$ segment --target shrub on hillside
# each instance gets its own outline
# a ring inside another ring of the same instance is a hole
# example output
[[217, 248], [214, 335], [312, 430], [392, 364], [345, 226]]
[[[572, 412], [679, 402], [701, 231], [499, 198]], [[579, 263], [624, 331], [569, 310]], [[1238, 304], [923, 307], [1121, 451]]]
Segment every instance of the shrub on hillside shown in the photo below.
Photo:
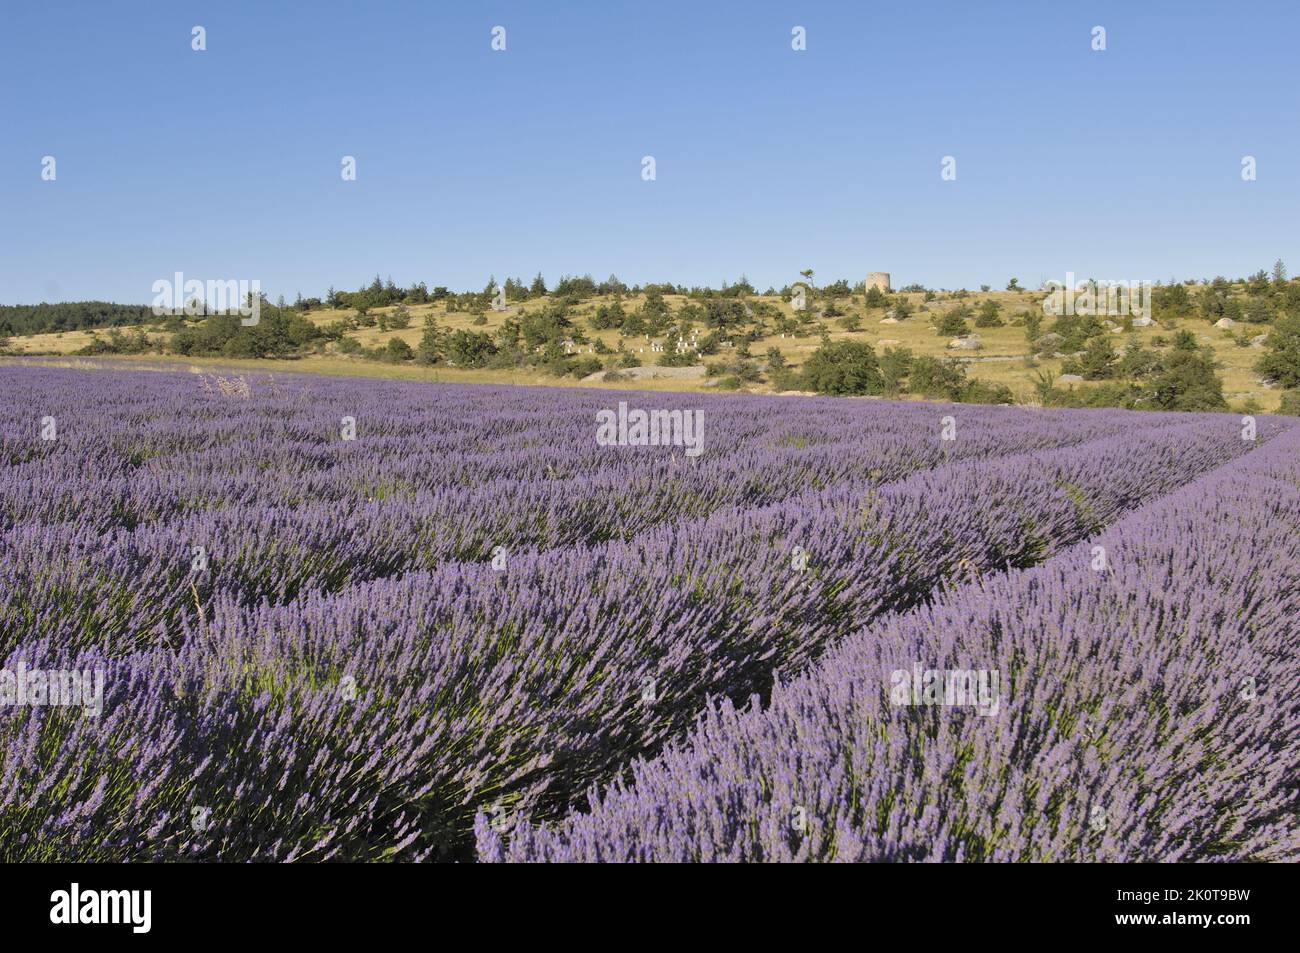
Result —
[[1219, 411], [1228, 409], [1222, 390], [1222, 380], [1215, 374], [1212, 360], [1197, 350], [1175, 348], [1165, 360], [1162, 371], [1154, 376], [1146, 390], [1151, 405], [1158, 409], [1186, 411]]
[[605, 369], [603, 362], [599, 359], [593, 356], [587, 356], [573, 361], [570, 367], [569, 373], [580, 379], [600, 372]]
[[414, 359], [415, 355], [411, 347], [401, 338], [393, 337], [388, 341], [380, 360], [390, 363], [399, 363]]
[[907, 392], [933, 398], [939, 398], [957, 401], [966, 385], [964, 366], [954, 358], [942, 359], [929, 356], [919, 356], [912, 359], [907, 384]]
[[80, 355], [122, 354], [137, 354], [146, 352], [151, 346], [144, 328], [136, 328], [131, 335], [123, 334], [118, 328], [111, 328], [106, 337], [99, 337], [91, 330], [91, 342], [73, 353]]
[[1000, 305], [992, 299], [982, 302], [975, 321], [976, 328], [984, 328], [1001, 327], [1004, 323], [1000, 315]]
[[1074, 314], [1057, 316], [1050, 331], [1060, 337], [1058, 349], [1065, 353], [1074, 353], [1084, 349], [1091, 338], [1104, 334], [1106, 329], [1095, 315]]
[[485, 365], [489, 357], [497, 352], [497, 347], [488, 334], [457, 329], [447, 338], [445, 349], [445, 358], [459, 367], [481, 367]]
[[807, 389], [826, 394], [849, 395], [879, 394], [883, 392], [883, 380], [876, 355], [872, 347], [864, 342], [846, 340], [835, 342], [826, 341], [805, 362], [801, 375], [803, 385]]
[[900, 348], [886, 348], [882, 353], [879, 360], [880, 368], [883, 381], [883, 392], [887, 395], [898, 395], [904, 391], [906, 379], [912, 370], [914, 357], [910, 349]]
[[970, 380], [960, 393], [960, 400], [964, 403], [991, 404], [1014, 404], [1014, 396], [1007, 386], [975, 378]]
[[1288, 389], [1300, 387], [1300, 315], [1288, 314], [1277, 319], [1269, 336], [1264, 345], [1267, 353], [1257, 362], [1256, 369], [1265, 377]]
[[952, 310], [943, 315], [938, 325], [937, 332], [940, 336], [963, 336], [969, 333], [970, 329], [966, 323], [966, 318], [970, 315], [970, 311], [963, 306]]

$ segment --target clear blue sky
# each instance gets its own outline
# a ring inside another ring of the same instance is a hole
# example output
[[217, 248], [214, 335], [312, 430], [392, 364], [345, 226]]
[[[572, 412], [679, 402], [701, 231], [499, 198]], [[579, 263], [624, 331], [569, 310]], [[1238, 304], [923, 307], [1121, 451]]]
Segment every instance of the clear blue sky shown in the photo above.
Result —
[[[818, 281], [890, 270], [895, 283], [953, 287], [1080, 276], [1151, 280], [1249, 273], [1282, 257], [1300, 271], [1299, 4], [1179, 2], [612, 2], [63, 2], [5, 3], [0, 24], [0, 303], [96, 298], [148, 303], [153, 282], [178, 270], [193, 278], [258, 278], [272, 298], [355, 288], [374, 277], [480, 289], [489, 277], [615, 273], [628, 282], [718, 283], [746, 274], [761, 290], [814, 267]], [[1258, 181], [1241, 181], [1241, 156], [1257, 156]], [[358, 181], [340, 179], [341, 156], [357, 157]], [[507, 27], [507, 52], [490, 50], [492, 26]], [[940, 181], [942, 156], [957, 157], [957, 181]], [[1090, 50], [1092, 26], [1107, 28], [1107, 52]], [[807, 52], [791, 51], [792, 26], [807, 28]], [[657, 181], [641, 181], [641, 156], [656, 157]], [[207, 51], [191, 51], [191, 27], [207, 28]], [[57, 158], [57, 181], [40, 180], [43, 155]]]

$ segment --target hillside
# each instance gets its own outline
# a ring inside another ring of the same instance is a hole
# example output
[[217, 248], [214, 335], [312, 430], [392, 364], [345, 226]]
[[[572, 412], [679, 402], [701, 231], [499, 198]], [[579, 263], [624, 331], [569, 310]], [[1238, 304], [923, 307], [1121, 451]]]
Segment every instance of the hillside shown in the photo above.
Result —
[[[719, 297], [719, 293], [655, 295], [653, 305], [665, 314], [658, 327], [605, 327], [612, 313], [626, 317], [649, 313], [650, 296], [641, 290], [580, 296], [538, 295], [494, 311], [486, 293], [448, 296], [445, 300], [353, 307], [286, 308], [284, 313], [309, 321], [317, 336], [280, 360], [249, 359], [234, 353], [178, 353], [178, 336], [202, 327], [205, 318], [154, 320], [147, 324], [11, 336], [5, 353], [13, 357], [121, 355], [250, 369], [290, 368], [295, 371], [460, 382], [568, 385], [674, 390], [742, 389], [759, 394], [806, 390], [794, 374], [774, 374], [770, 356], [775, 350], [792, 371], [800, 370], [824, 342], [865, 342], [882, 359], [891, 349], [962, 365], [968, 378], [988, 384], [970, 402], [1073, 402], [1100, 383], [1076, 372], [1084, 349], [1072, 354], [1049, 346], [1032, 355], [1025, 328], [1025, 315], [1042, 315], [1043, 291], [895, 292], [876, 304], [866, 299], [859, 286], [852, 294], [816, 294], [807, 311], [797, 312], [788, 292]], [[1242, 318], [1253, 298], [1246, 282], [1220, 284], [1222, 297], [1239, 319], [1230, 330], [1214, 325], [1222, 314], [1189, 304], [1215, 286], [1192, 287], [1182, 314], [1156, 308], [1157, 325], [1120, 327], [1123, 318], [1097, 318], [1118, 360], [1131, 345], [1166, 354], [1177, 331], [1190, 332], [1221, 378], [1226, 408], [1247, 412], [1279, 410], [1283, 391], [1256, 371], [1273, 318], [1253, 323]], [[445, 338], [458, 332], [499, 341], [505, 329], [527, 318], [563, 314], [570, 323], [539, 344], [520, 343], [518, 352], [428, 363], [417, 355], [430, 319]], [[953, 347], [955, 334], [938, 334], [937, 327], [959, 308], [979, 346], [974, 351]], [[712, 327], [708, 310], [719, 302], [744, 312], [731, 327]], [[679, 335], [702, 351], [686, 354], [676, 367], [658, 366]], [[905, 388], [884, 396], [959, 398], [941, 382], [924, 394]], [[996, 306], [998, 326], [977, 327], [979, 311]], [[1294, 296], [1292, 281], [1276, 296], [1279, 309]], [[1039, 335], [1051, 334], [1055, 317], [1044, 314]], [[535, 357], [551, 346], [560, 364]], [[1124, 379], [1118, 364], [1111, 379]]]

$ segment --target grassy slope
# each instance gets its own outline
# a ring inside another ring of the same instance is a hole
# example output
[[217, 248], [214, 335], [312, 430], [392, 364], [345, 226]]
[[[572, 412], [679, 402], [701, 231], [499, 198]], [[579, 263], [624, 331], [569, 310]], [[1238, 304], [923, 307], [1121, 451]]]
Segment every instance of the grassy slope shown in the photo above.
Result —
[[[333, 353], [289, 361], [170, 358], [154, 354], [131, 359], [147, 363], [171, 360], [200, 367], [213, 366], [440, 381], [575, 386], [579, 381], [527, 370], [480, 370], [389, 365]], [[904, 294], [913, 308], [913, 317], [897, 324], [881, 324], [884, 309], [864, 310], [849, 299], [840, 299], [840, 309], [864, 315], [861, 332], [843, 332], [837, 319], [827, 319], [833, 339], [851, 338], [871, 343], [879, 352], [886, 346], [904, 346], [919, 355], [955, 356], [946, 346], [950, 338], [938, 336], [929, 324], [945, 311], [964, 303], [973, 309], [988, 297], [1000, 302], [1004, 321], [1023, 310], [1040, 308], [1041, 291], [974, 293], [963, 302], [941, 299], [928, 303], [928, 313], [921, 313], [922, 294]], [[1033, 375], [1040, 370], [1060, 373], [1060, 359], [1043, 359], [1031, 368], [1025, 361], [1026, 349], [1023, 328], [1008, 326], [975, 330], [984, 346], [974, 357], [964, 351], [969, 376], [1007, 385], [1021, 402], [1033, 400]], [[1178, 326], [1192, 330], [1213, 349], [1223, 378], [1225, 395], [1232, 405], [1253, 397], [1265, 411], [1276, 411], [1282, 392], [1264, 388], [1251, 368], [1262, 352], [1256, 347], [1239, 348], [1228, 334], [1197, 318], [1181, 320]], [[350, 334], [366, 347], [379, 346], [398, 336], [415, 348], [421, 336], [424, 317], [432, 312], [444, 328], [493, 332], [506, 317], [517, 316], [521, 306], [514, 305], [505, 313], [487, 312], [487, 325], [473, 325], [474, 316], [467, 313], [446, 313], [441, 304], [411, 306], [411, 327], [400, 331], [382, 332], [377, 328], [363, 328]], [[11, 338], [10, 353], [70, 355], [91, 340], [90, 332], [78, 331]], [[791, 363], [800, 364], [819, 346], [819, 337], [785, 338], [775, 335], [751, 345], [752, 354], [760, 361], [769, 347], [777, 346]], [[707, 390], [702, 380], [645, 380], [613, 384], [585, 383], [581, 386], [634, 387], [643, 390]], [[592, 331], [585, 319], [608, 299], [595, 298], [571, 310], [588, 339], [602, 338], [612, 349], [618, 345], [618, 331]], [[1154, 336], [1172, 334], [1157, 327], [1111, 336], [1118, 352], [1132, 338], [1148, 345]], [[328, 310], [309, 312], [310, 319], [322, 325], [344, 318], [353, 312]], [[644, 346], [643, 363], [652, 366], [657, 358], [643, 340], [626, 342], [631, 351]], [[776, 297], [756, 296], [791, 314], [791, 307]], [[641, 304], [641, 296], [623, 298], [624, 309], [630, 312]], [[1265, 333], [1268, 325], [1237, 325], [1251, 335]], [[667, 296], [675, 312], [687, 301], [683, 297]], [[533, 312], [543, 306], [541, 299], [522, 305]], [[704, 359], [709, 363], [725, 357], [724, 353]], [[160, 331], [152, 336], [160, 340], [168, 336]], [[391, 312], [394, 308], [382, 308], [371, 313]], [[1045, 332], [1053, 319], [1044, 320]]]

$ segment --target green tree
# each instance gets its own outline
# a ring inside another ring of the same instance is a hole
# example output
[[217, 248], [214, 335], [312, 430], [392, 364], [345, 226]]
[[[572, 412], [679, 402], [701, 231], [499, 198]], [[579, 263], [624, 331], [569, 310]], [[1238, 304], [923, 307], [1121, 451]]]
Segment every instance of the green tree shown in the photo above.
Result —
[[976, 328], [990, 328], [1003, 326], [1003, 321], [1000, 316], [1001, 307], [995, 300], [987, 299], [980, 306], [975, 322]]
[[446, 341], [445, 358], [459, 367], [483, 367], [489, 358], [497, 352], [497, 348], [491, 337], [487, 333], [455, 330]]
[[622, 328], [623, 334], [628, 337], [638, 337], [648, 333], [648, 327], [641, 309], [632, 312], [625, 317], [623, 321]]
[[1035, 351], [1037, 343], [1041, 337], [1043, 317], [1041, 311], [1030, 310], [1023, 313], [1023, 323], [1026, 342], [1031, 352]]
[[611, 305], [600, 305], [590, 320], [592, 328], [597, 330], [612, 329], [621, 329], [626, 319], [626, 314], [621, 304], [616, 302]]
[[1156, 287], [1153, 292], [1152, 299], [1153, 308], [1159, 317], [1184, 317], [1193, 313], [1193, 305], [1186, 286], [1180, 283], [1174, 283], [1169, 285]]
[[1208, 285], [1200, 289], [1196, 296], [1196, 304], [1201, 316], [1210, 321], [1214, 321], [1223, 316], [1228, 293], [1212, 285]]
[[433, 317], [430, 315], [425, 318], [423, 333], [415, 352], [415, 360], [419, 363], [425, 365], [434, 365], [443, 360], [443, 353], [445, 333], [437, 324]]
[[911, 393], [929, 397], [958, 401], [967, 385], [964, 366], [956, 359], [950, 358], [942, 360], [932, 356], [919, 356], [912, 360], [907, 389]]
[[1105, 329], [1098, 318], [1091, 314], [1065, 314], [1057, 317], [1052, 326], [1052, 332], [1061, 336], [1059, 350], [1065, 353], [1074, 353], [1083, 349], [1091, 338], [1105, 333]]
[[801, 374], [805, 388], [820, 393], [842, 395], [880, 394], [883, 390], [883, 380], [876, 355], [872, 347], [864, 342], [844, 340], [836, 342], [825, 341], [805, 362]]
[[1266, 352], [1256, 364], [1256, 369], [1266, 378], [1288, 389], [1300, 387], [1300, 315], [1287, 314], [1277, 319], [1264, 345]]
[[1040, 403], [1045, 406], [1053, 406], [1057, 401], [1058, 393], [1055, 386], [1056, 382], [1056, 375], [1050, 370], [1035, 372], [1033, 384], [1036, 396]]
[[962, 306], [945, 313], [940, 320], [937, 332], [939, 336], [962, 336], [970, 333], [966, 320], [970, 313], [966, 307]]
[[398, 305], [394, 312], [388, 316], [388, 325], [390, 329], [400, 330], [408, 328], [411, 320], [410, 309], [403, 303]]
[[975, 378], [968, 381], [960, 394], [959, 400], [964, 403], [993, 404], [1014, 404], [1014, 396], [1008, 386]]
[[415, 355], [410, 346], [401, 338], [393, 337], [386, 344], [384, 360], [394, 363], [407, 361], [413, 359]]
[[891, 396], [902, 393], [905, 387], [905, 382], [912, 369], [913, 359], [913, 353], [907, 348], [886, 348], [881, 355], [879, 361], [884, 393]]
[[1222, 381], [1215, 373], [1212, 361], [1198, 350], [1175, 349], [1166, 357], [1162, 371], [1154, 376], [1145, 391], [1151, 403], [1159, 409], [1186, 411], [1210, 411], [1225, 410], [1227, 406], [1222, 390]]
[[1160, 358], [1154, 352], [1144, 349], [1140, 343], [1132, 342], [1128, 346], [1117, 367], [1118, 374], [1122, 377], [1134, 380], [1142, 380], [1157, 372], [1161, 367]]
[[1104, 380], [1113, 378], [1118, 357], [1109, 340], [1104, 337], [1099, 337], [1091, 340], [1079, 360], [1082, 376], [1088, 380]]
[[1273, 320], [1273, 313], [1269, 301], [1263, 297], [1257, 297], [1249, 300], [1243, 310], [1242, 317], [1246, 322], [1259, 324], [1268, 323]]

